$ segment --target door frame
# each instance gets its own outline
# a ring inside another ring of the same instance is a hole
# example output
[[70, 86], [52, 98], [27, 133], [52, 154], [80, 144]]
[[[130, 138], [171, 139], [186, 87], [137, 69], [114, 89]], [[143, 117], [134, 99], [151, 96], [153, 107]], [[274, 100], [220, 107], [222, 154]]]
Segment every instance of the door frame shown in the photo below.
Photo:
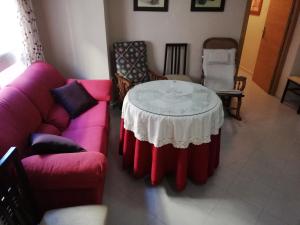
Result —
[[[274, 72], [272, 81], [269, 89], [268, 94], [273, 95], [275, 95], [281, 76], [286, 60], [286, 56], [287, 56], [290, 45], [291, 44], [294, 32], [300, 12], [300, 0], [293, 0], [293, 4], [291, 14], [290, 12], [289, 20], [285, 34], [283, 43], [280, 50], [279, 57], [276, 64]], [[250, 15], [251, 4], [252, 0], [247, 0], [244, 16], [243, 24], [240, 38], [238, 54], [238, 62], [240, 63], [241, 56], [244, 45], [248, 22]], [[270, 5], [273, 1], [271, 0]], [[239, 67], [240, 65], [238, 65], [238, 69]]]

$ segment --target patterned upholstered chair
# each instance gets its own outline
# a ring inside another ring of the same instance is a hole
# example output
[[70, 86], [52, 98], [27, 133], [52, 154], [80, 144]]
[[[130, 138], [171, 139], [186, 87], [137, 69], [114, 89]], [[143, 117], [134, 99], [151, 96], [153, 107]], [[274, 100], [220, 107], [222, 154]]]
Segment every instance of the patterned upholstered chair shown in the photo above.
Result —
[[143, 41], [134, 41], [130, 42], [118, 42], [113, 44], [113, 48], [116, 68], [116, 72], [117, 84], [119, 91], [119, 97], [122, 102], [126, 94], [130, 88], [137, 84], [147, 82], [153, 80], [160, 80], [167, 79], [163, 76], [159, 76], [148, 69], [147, 62], [147, 52], [146, 43]]

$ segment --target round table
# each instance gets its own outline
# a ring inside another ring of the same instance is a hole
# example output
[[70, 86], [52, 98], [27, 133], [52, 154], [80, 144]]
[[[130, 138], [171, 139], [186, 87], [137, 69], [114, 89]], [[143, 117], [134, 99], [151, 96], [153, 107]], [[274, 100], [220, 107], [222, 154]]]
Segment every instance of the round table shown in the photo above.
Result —
[[123, 156], [123, 164], [124, 168], [132, 168], [135, 176], [140, 177], [150, 175], [152, 185], [158, 184], [166, 174], [172, 173], [176, 175], [176, 189], [183, 190], [186, 184], [186, 180], [188, 176], [194, 181], [198, 183], [204, 183], [218, 165], [219, 163], [220, 139], [220, 129], [224, 120], [224, 116], [221, 99], [214, 92], [206, 88], [201, 85], [189, 82], [170, 80], [162, 80], [144, 83], [137, 85], [128, 92], [123, 102], [121, 123], [120, 130], [120, 152]]

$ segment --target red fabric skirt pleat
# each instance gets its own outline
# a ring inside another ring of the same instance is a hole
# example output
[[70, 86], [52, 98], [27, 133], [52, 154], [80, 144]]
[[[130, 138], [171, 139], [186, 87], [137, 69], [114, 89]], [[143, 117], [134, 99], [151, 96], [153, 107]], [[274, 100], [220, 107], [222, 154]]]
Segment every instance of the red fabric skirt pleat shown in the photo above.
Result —
[[134, 176], [139, 177], [143, 177], [150, 174], [151, 184], [154, 185], [158, 185], [167, 174], [174, 174], [176, 182], [176, 189], [181, 191], [185, 188], [188, 176], [193, 182], [201, 184], [205, 183], [210, 176], [213, 175], [214, 171], [219, 165], [220, 146], [220, 135], [211, 135], [211, 142], [206, 144], [196, 145], [190, 144], [188, 149], [179, 149], [175, 148], [170, 144], [157, 148], [152, 144], [145, 141], [141, 141], [135, 138], [134, 133], [125, 129], [123, 125], [123, 120], [121, 120], [120, 135], [120, 144], [119, 148], [120, 152], [123, 156], [123, 167], [133, 171]]

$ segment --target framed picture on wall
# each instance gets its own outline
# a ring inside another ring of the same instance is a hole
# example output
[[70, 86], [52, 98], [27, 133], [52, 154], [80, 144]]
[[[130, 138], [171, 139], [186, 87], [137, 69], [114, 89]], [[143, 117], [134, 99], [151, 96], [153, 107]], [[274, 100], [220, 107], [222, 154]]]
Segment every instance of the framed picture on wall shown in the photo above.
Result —
[[263, 0], [252, 0], [252, 2], [250, 12], [251, 15], [255, 15], [259, 16], [260, 14], [263, 3]]
[[134, 11], [168, 11], [168, 0], [134, 0]]
[[191, 3], [191, 11], [210, 11], [214, 12], [219, 11], [219, 12], [224, 11], [225, 4], [225, 0], [192, 0]]

